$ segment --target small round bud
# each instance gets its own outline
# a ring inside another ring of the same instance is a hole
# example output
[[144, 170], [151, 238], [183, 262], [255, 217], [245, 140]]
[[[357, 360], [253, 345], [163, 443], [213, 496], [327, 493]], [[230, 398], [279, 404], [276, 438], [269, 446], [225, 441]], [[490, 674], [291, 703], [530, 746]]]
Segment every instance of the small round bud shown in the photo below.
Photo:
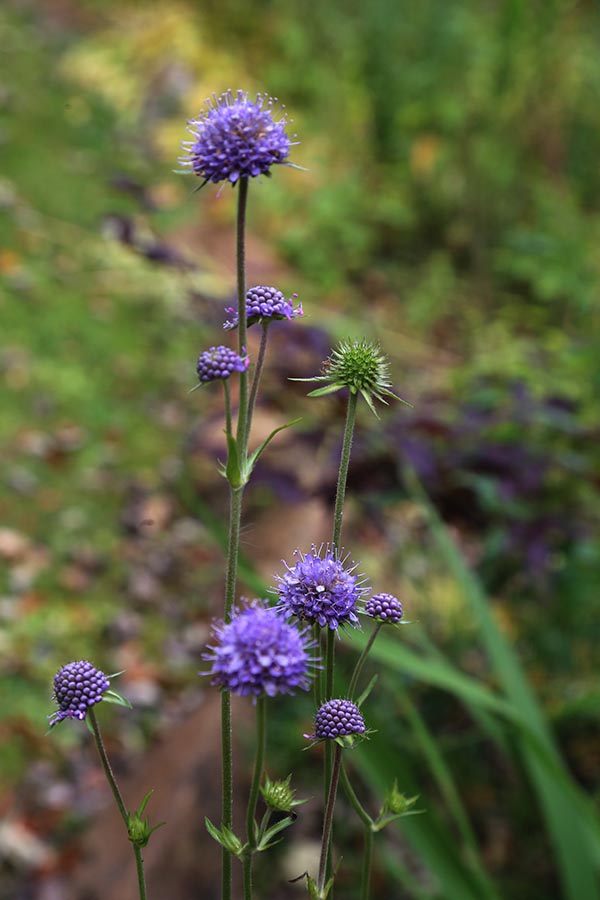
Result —
[[54, 679], [54, 696], [59, 708], [49, 718], [51, 727], [66, 718], [85, 719], [88, 709], [92, 706], [101, 701], [104, 693], [110, 686], [110, 682], [103, 672], [95, 668], [89, 661], [83, 660], [67, 664], [59, 670]]
[[197, 367], [198, 380], [203, 383], [219, 379], [226, 379], [234, 372], [243, 372], [247, 370], [249, 365], [249, 357], [241, 357], [228, 347], [222, 346], [213, 347], [199, 355]]
[[322, 704], [316, 714], [314, 739], [318, 740], [333, 739], [353, 734], [360, 734], [365, 732], [366, 728], [363, 718], [357, 705], [347, 699], [332, 699]]
[[373, 596], [367, 600], [365, 607], [365, 614], [384, 623], [391, 624], [396, 624], [402, 618], [403, 610], [401, 601], [391, 594], [385, 593], [380, 593]]

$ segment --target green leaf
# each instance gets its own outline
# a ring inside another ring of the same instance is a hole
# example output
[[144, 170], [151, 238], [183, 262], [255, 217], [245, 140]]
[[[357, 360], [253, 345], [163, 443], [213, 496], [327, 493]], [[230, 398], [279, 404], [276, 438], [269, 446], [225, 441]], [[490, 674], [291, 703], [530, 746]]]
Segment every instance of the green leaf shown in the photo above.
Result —
[[378, 679], [378, 675], [376, 673], [371, 679], [364, 691], [361, 694], [355, 704], [360, 708], [364, 702], [368, 697], [371, 693]]
[[217, 829], [209, 819], [205, 816], [205, 826], [211, 837], [227, 850], [239, 858], [242, 856], [245, 848], [232, 830], [223, 825], [221, 830]]
[[297, 418], [273, 430], [269, 436], [262, 443], [249, 457], [245, 473], [245, 483], [248, 480], [258, 459], [275, 436], [280, 432], [291, 427], [301, 421], [301, 418]]
[[133, 707], [130, 701], [117, 692], [111, 689], [109, 689], [103, 693], [102, 698], [102, 702], [112, 703], [118, 705], [131, 709], [134, 708]]
[[345, 386], [343, 385], [334, 383], [314, 390], [308, 393], [307, 396], [316, 398], [322, 396], [341, 390]]
[[257, 851], [263, 851], [272, 846], [272, 841], [275, 836], [295, 822], [296, 817], [287, 816], [266, 830], [261, 839], [257, 847]]

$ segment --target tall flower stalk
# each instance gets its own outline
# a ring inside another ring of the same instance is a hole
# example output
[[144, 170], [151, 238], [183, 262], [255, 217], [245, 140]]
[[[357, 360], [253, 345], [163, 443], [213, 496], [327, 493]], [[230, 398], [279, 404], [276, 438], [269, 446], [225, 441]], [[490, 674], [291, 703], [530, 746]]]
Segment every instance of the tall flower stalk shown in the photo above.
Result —
[[142, 850], [147, 844], [153, 832], [164, 823], [151, 827], [148, 820], [143, 818], [146, 806], [153, 791], [148, 792], [137, 809], [132, 813], [128, 812], [112, 769], [101, 734], [94, 707], [102, 701], [130, 707], [129, 702], [110, 687], [110, 678], [85, 659], [64, 665], [56, 675], [54, 681], [54, 697], [59, 707], [49, 718], [51, 728], [66, 719], [74, 719], [85, 722], [93, 736], [104, 773], [127, 832], [128, 839], [132, 845], [135, 861], [138, 886], [139, 900], [146, 900], [146, 886]]
[[[285, 115], [276, 118], [276, 101], [261, 93], [252, 101], [247, 93], [227, 91], [219, 97], [213, 96], [198, 117], [187, 124], [193, 140], [183, 143], [184, 154], [180, 161], [203, 180], [202, 184], [225, 182], [238, 186], [236, 241], [236, 256], [238, 319], [238, 356], [244, 359], [247, 343], [245, 232], [249, 179], [262, 175], [268, 175], [273, 164], [286, 164], [292, 142], [285, 130], [287, 122]], [[245, 370], [240, 372], [239, 401], [235, 439], [228, 428], [228, 459], [226, 471], [230, 493], [229, 533], [227, 554], [224, 605], [224, 622], [230, 620], [235, 601], [243, 493], [249, 476], [248, 459], [248, 444], [251, 413], [249, 402], [248, 374]], [[231, 830], [233, 810], [233, 777], [231, 703], [229, 690], [223, 689], [221, 704], [222, 770], [222, 827]], [[232, 852], [223, 844], [222, 899], [231, 900], [232, 884]]]

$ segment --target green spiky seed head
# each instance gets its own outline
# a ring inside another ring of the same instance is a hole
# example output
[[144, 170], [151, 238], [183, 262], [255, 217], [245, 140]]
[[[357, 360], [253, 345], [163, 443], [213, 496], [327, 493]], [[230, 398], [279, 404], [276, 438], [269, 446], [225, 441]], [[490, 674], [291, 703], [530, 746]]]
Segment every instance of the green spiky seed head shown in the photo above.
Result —
[[388, 359], [376, 343], [364, 339], [362, 340], [343, 340], [333, 350], [329, 358], [323, 363], [322, 374], [316, 377], [296, 380], [319, 382], [324, 382], [326, 385], [310, 392], [309, 396], [318, 397], [345, 388], [349, 389], [352, 394], [361, 394], [374, 414], [377, 415], [373, 401], [375, 399], [387, 405], [386, 397], [396, 399], [410, 406], [392, 391]]
[[333, 381], [348, 388], [353, 392], [366, 391], [371, 394], [379, 390], [392, 388], [389, 376], [389, 363], [377, 345], [364, 339], [360, 341], [341, 341], [323, 365], [323, 374]]

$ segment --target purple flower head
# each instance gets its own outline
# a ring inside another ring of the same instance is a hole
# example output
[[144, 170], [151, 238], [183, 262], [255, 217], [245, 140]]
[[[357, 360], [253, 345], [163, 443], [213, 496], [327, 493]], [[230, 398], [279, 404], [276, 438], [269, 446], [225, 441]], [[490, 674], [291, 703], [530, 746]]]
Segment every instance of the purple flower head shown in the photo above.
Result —
[[236, 352], [225, 346], [213, 347], [199, 355], [197, 366], [198, 379], [202, 383], [218, 379], [226, 379], [234, 372], [243, 372], [247, 370], [249, 365], [249, 357], [240, 357]]
[[287, 615], [293, 615], [304, 621], [334, 630], [343, 625], [350, 624], [355, 627], [360, 624], [355, 611], [357, 602], [367, 589], [361, 586], [360, 576], [353, 574], [356, 565], [345, 568], [348, 557], [340, 560], [332, 547], [328, 546], [318, 549], [313, 545], [311, 552], [305, 555], [296, 549], [297, 561], [293, 567], [286, 565], [287, 571], [282, 576], [277, 575], [279, 600], [278, 608]]
[[[291, 319], [303, 315], [301, 304], [294, 308], [293, 301], [298, 295], [294, 293], [290, 299], [286, 299], [282, 292], [273, 287], [260, 285], [252, 288], [246, 293], [247, 325], [250, 326], [258, 322], [267, 323], [273, 320]], [[235, 329], [239, 323], [238, 310], [228, 307], [225, 311], [232, 315], [232, 319], [224, 323], [225, 330]]]
[[66, 718], [84, 719], [89, 708], [102, 700], [104, 692], [110, 687], [109, 678], [101, 671], [96, 669], [89, 661], [82, 660], [67, 664], [58, 671], [54, 679], [54, 696], [59, 708], [49, 718], [51, 727]]
[[368, 599], [365, 606], [365, 614], [384, 623], [395, 624], [402, 618], [403, 610], [401, 601], [391, 594], [385, 593], [379, 593]]
[[192, 134], [193, 140], [182, 142], [182, 148], [185, 155], [179, 158], [181, 163], [207, 182], [229, 182], [234, 185], [241, 177], [253, 177], [270, 174], [270, 166], [277, 164], [285, 164], [292, 143], [284, 128], [288, 123], [285, 113], [275, 119], [277, 99], [259, 93], [254, 101], [250, 100], [247, 93], [239, 90], [235, 93], [229, 90], [218, 97], [214, 95], [206, 103], [206, 107], [197, 118], [188, 122], [188, 131]]
[[311, 685], [309, 669], [315, 662], [309, 651], [315, 646], [307, 634], [307, 630], [301, 631], [285, 621], [275, 608], [266, 606], [261, 600], [240, 608], [236, 608], [229, 623], [219, 622], [213, 625], [215, 643], [208, 646], [203, 658], [212, 664], [209, 672], [203, 674], [212, 675], [212, 684], [239, 695], [272, 696], [279, 694], [293, 694], [298, 688], [305, 690]]
[[353, 734], [363, 734], [366, 730], [365, 724], [358, 706], [350, 700], [342, 699], [332, 699], [322, 704], [316, 713], [314, 734], [304, 736], [311, 740], [322, 740], [333, 739]]

